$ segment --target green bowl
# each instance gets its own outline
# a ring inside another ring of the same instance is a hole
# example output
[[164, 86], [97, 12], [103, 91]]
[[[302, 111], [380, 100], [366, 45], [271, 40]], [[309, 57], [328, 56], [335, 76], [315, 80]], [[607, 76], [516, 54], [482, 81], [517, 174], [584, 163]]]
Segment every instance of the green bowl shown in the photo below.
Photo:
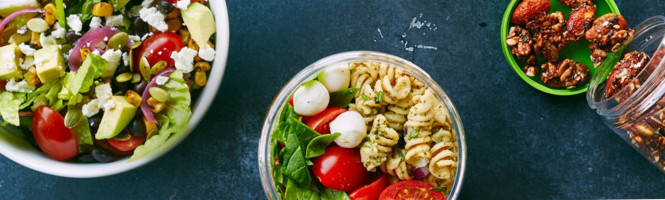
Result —
[[[511, 0], [503, 16], [501, 28], [501, 43], [502, 49], [507, 61], [516, 74], [527, 83], [533, 87], [543, 92], [550, 94], [562, 96], [576, 95], [577, 94], [583, 93], [588, 89], [589, 83], [586, 83], [585, 85], [570, 89], [560, 88], [551, 88], [543, 83], [538, 75], [532, 78], [527, 76], [522, 70], [522, 66], [526, 64], [524, 60], [518, 60], [512, 55], [506, 42], [506, 38], [508, 34], [511, 25], [510, 20], [513, 11], [521, 0]], [[593, 75], [596, 69], [593, 65], [593, 63], [590, 58], [590, 51], [588, 48], [589, 42], [583, 38], [579, 42], [569, 43], [559, 52], [559, 59], [569, 58], [582, 63], [589, 67], [589, 75]], [[607, 13], [613, 13], [620, 14], [618, 7], [613, 0], [597, 0], [593, 2], [597, 5], [596, 17], [601, 16]], [[551, 12], [562, 11], [567, 18], [572, 8], [567, 7], [556, 0], [550, 0], [552, 4]], [[544, 59], [538, 55], [537, 59], [539, 64], [544, 63]], [[608, 58], [610, 58], [612, 54], [608, 52]]]

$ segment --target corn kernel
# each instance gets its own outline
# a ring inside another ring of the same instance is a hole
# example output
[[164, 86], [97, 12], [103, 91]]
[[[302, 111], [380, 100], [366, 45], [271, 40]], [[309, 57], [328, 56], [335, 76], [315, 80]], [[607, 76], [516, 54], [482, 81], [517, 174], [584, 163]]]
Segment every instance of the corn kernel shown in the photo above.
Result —
[[92, 14], [95, 16], [102, 17], [111, 16], [113, 12], [113, 5], [109, 4], [111, 3], [103, 2], [98, 2], [100, 3], [96, 3], [93, 5]]
[[140, 106], [142, 98], [143, 97], [134, 91], [132, 90], [127, 90], [125, 94], [126, 99], [131, 103], [136, 106]]
[[155, 113], [159, 113], [165, 108], [165, 104], [164, 102], [160, 102], [152, 97], [147, 100], [147, 104], [152, 112]]
[[54, 4], [52, 3], [50, 3], [43, 7], [43, 9], [42, 18], [46, 21], [49, 26], [51, 26], [55, 23], [56, 19], [56, 8]]

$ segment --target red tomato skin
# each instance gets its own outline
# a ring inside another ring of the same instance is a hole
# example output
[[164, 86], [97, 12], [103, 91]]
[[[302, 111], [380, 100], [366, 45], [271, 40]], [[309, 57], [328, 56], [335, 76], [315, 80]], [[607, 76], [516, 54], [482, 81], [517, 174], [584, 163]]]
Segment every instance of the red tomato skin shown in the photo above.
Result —
[[350, 193], [349, 196], [351, 200], [378, 200], [381, 193], [388, 185], [388, 179], [386, 175], [385, 174], [381, 174], [381, 175], [378, 179], [373, 182], [369, 184], [359, 188]]
[[109, 144], [107, 140], [95, 140], [93, 135], [93, 142], [95, 145], [112, 152], [113, 154], [118, 155], [124, 156], [125, 155], [129, 155], [133, 154], [133, 151], [121, 151], [115, 148]]
[[[435, 187], [428, 183], [422, 181], [412, 180], [406, 181], [401, 181], [391, 185], [384, 189], [378, 199], [385, 200], [416, 200], [425, 199], [438, 200], [442, 200], [446, 198], [443, 193], [435, 191], [430, 190]], [[426, 191], [428, 193], [422, 193]]]
[[33, 135], [37, 143], [41, 150], [52, 158], [61, 161], [68, 160], [78, 155], [79, 148], [77, 140], [72, 130], [68, 128], [64, 125], [64, 119], [59, 112], [46, 106], [40, 106], [35, 110], [33, 118]]
[[349, 192], [354, 190], [362, 186], [366, 183], [369, 176], [369, 172], [364, 167], [361, 161], [359, 150], [354, 148], [350, 149], [340, 147], [334, 144], [329, 145], [324, 154], [311, 160], [313, 163], [311, 170], [324, 186], [335, 190]]
[[6, 81], [1, 81], [0, 79], [0, 88], [5, 88], [6, 84]]
[[151, 36], [145, 39], [140, 46], [136, 49], [133, 55], [133, 68], [134, 72], [139, 72], [139, 62], [142, 57], [146, 57], [150, 65], [153, 66], [157, 63], [161, 61], [167, 61], [167, 68], [170, 68], [174, 66], [174, 61], [171, 57], [171, 53], [175, 51], [180, 51], [184, 47], [184, 43], [181, 36], [173, 32], [156, 32]]
[[112, 139], [107, 139], [107, 142], [114, 148], [120, 151], [131, 151], [138, 147], [139, 146], [145, 143], [146, 139], [146, 134], [141, 137], [137, 137], [133, 135], [130, 134], [130, 139], [124, 140], [118, 140], [111, 138]]
[[326, 134], [330, 133], [330, 129], [329, 124], [332, 121], [338, 116], [343, 113], [347, 111], [346, 109], [338, 107], [329, 107], [331, 108], [327, 108], [323, 111], [313, 116], [308, 120], [306, 125], [321, 134]]

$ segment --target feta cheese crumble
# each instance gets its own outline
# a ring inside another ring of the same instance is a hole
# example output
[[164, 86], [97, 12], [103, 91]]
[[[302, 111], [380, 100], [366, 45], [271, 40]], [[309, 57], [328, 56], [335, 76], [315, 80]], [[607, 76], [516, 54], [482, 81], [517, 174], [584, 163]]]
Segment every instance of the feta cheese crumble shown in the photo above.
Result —
[[6, 83], [5, 88], [7, 91], [14, 92], [27, 93], [31, 92], [35, 90], [35, 86], [30, 85], [25, 81], [27, 80], [22, 80], [18, 82], [14, 81], [16, 80], [12, 78], [11, 80]]
[[123, 15], [116, 15], [114, 16], [108, 16], [104, 19], [106, 19], [106, 26], [116, 27], [118, 26], [122, 26], [124, 25], [123, 20]]
[[159, 76], [155, 78], [157, 79], [155, 80], [157, 85], [162, 85], [166, 84], [167, 81], [168, 83], [169, 77], [163, 76]]
[[104, 53], [101, 57], [108, 62], [108, 64], [107, 68], [102, 76], [103, 77], [111, 77], [116, 70], [119, 65], [122, 58], [122, 54], [123, 54], [121, 50], [116, 50], [110, 49], [105, 52]]
[[30, 45], [28, 45], [21, 43], [23, 44], [19, 44], [18, 46], [22, 53], [26, 55], [27, 56], [32, 56], [36, 50], [30, 47]]
[[101, 18], [99, 17], [93, 17], [91, 20], [90, 24], [90, 28], [91, 30], [97, 28], [101, 27], [102, 26], [101, 22]]
[[72, 14], [73, 15], [69, 15], [66, 20], [68, 26], [72, 28], [75, 32], [75, 33], [80, 35], [80, 31], [82, 30], [82, 23], [78, 15]]
[[179, 0], [178, 2], [177, 0], [176, 7], [182, 10], [187, 10], [188, 7], [191, 1], [189, 0]]
[[60, 27], [58, 23], [56, 23], [54, 27], [54, 29], [56, 30], [52, 31], [51, 35], [56, 38], [60, 39], [65, 38], [66, 32], [66, 30], [64, 28]]
[[158, 11], [155, 7], [150, 7], [152, 8], [143, 8], [139, 11], [139, 15], [141, 19], [158, 30], [164, 32], [168, 30], [168, 26], [165, 21], [165, 16]]
[[17, 30], [17, 33], [21, 35], [25, 34], [27, 31], [27, 26], [25, 25], [23, 26]]
[[105, 101], [107, 102], [102, 105], [102, 107], [105, 109], [103, 110], [107, 110], [107, 111], [115, 107], [115, 104], [113, 100], [107, 100], [109, 101]]
[[130, 62], [129, 56], [127, 52], [124, 52], [122, 55], [123, 64], [126, 66], [129, 66], [129, 60]]
[[199, 48], [199, 53], [198, 55], [203, 59], [207, 61], [213, 61], [215, 56], [215, 51], [209, 44], [205, 44], [205, 47], [203, 47]]
[[141, 41], [141, 38], [139, 36], [135, 35], [129, 35], [129, 39], [135, 42]]
[[23, 70], [27, 70], [31, 67], [35, 65], [34, 63], [34, 59], [33, 56], [26, 56], [25, 60], [20, 59], [21, 63], [21, 66], [20, 66]]
[[94, 116], [95, 114], [99, 113], [100, 109], [99, 104], [99, 100], [97, 99], [93, 99], [86, 104], [82, 106], [82, 112], [85, 116], [90, 117]]
[[194, 58], [197, 54], [197, 51], [194, 50], [187, 47], [185, 47], [178, 52], [172, 52], [170, 57], [175, 61], [175, 65], [176, 69], [180, 69], [181, 70], [185, 73], [189, 73], [193, 70], [193, 66]]

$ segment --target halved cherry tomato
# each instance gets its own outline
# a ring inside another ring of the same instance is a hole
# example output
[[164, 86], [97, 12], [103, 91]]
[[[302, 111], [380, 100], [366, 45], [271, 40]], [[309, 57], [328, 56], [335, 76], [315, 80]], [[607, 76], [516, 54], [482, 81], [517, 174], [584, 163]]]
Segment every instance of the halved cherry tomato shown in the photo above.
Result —
[[326, 109], [320, 113], [313, 116], [307, 121], [307, 126], [322, 134], [327, 134], [330, 132], [329, 123], [333, 120], [339, 115], [347, 111], [346, 109], [338, 107], [331, 107]]
[[442, 192], [434, 191], [430, 190], [435, 187], [427, 182], [412, 180], [407, 181], [402, 181], [389, 186], [380, 195], [379, 199], [384, 200], [418, 200], [425, 199], [438, 200], [446, 198]]
[[131, 151], [138, 147], [139, 146], [145, 143], [146, 139], [146, 135], [144, 134], [143, 136], [139, 137], [130, 134], [130, 138], [126, 140], [119, 140], [111, 138], [112, 139], [107, 139], [107, 141], [111, 146], [120, 151]]
[[292, 106], [294, 106], [294, 102], [293, 97], [292, 95], [291, 98], [290, 98], [288, 103]]
[[375, 200], [379, 199], [379, 197], [382, 191], [387, 187], [388, 183], [388, 179], [386, 175], [385, 174], [381, 174], [381, 175], [378, 179], [371, 183], [355, 190], [350, 194], [349, 193], [349, 197], [353, 200]]
[[361, 187], [368, 180], [369, 173], [362, 164], [359, 151], [355, 148], [349, 149], [340, 147], [334, 144], [329, 145], [324, 154], [312, 160], [313, 164], [311, 170], [324, 186], [335, 190], [349, 192]]
[[1, 81], [0, 79], [0, 88], [4, 88], [6, 85], [6, 81]]
[[157, 63], [161, 61], [167, 61], [167, 68], [174, 66], [174, 61], [171, 57], [171, 53], [175, 51], [180, 51], [184, 46], [181, 36], [173, 32], [155, 32], [153, 35], [146, 38], [138, 48], [134, 50], [133, 55], [133, 69], [135, 73], [140, 71], [139, 66], [139, 62], [142, 57], [146, 57], [150, 66], [154, 66]]
[[133, 151], [121, 151], [111, 146], [107, 140], [95, 140], [93, 135], [93, 141], [95, 145], [112, 152], [113, 154], [118, 155], [129, 155], [133, 154]]
[[66, 127], [64, 123], [64, 119], [59, 112], [46, 106], [40, 106], [35, 110], [33, 118], [33, 135], [38, 145], [42, 151], [54, 159], [62, 161], [70, 159], [74, 157], [78, 154], [79, 148], [77, 140], [72, 130]]

